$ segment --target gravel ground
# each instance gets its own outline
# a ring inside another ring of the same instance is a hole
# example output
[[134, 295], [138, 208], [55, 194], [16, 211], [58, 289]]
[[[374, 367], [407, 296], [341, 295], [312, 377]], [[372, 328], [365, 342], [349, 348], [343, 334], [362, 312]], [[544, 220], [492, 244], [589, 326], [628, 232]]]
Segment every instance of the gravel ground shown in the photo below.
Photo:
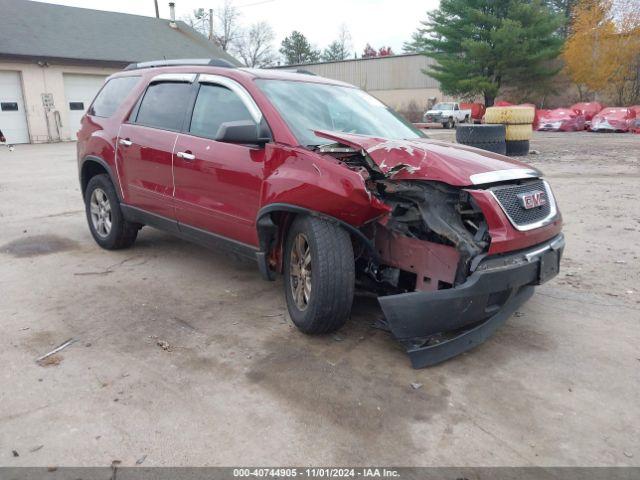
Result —
[[[488, 342], [467, 354], [428, 370], [412, 370], [402, 349], [387, 334], [370, 326], [381, 313], [373, 301], [357, 297], [351, 322], [335, 336], [306, 337], [292, 327], [286, 315], [281, 282], [262, 282], [255, 267], [220, 252], [211, 252], [151, 229], [144, 229], [133, 249], [113, 253], [98, 249], [88, 233], [78, 187], [74, 144], [19, 145], [13, 153], [0, 147], [0, 363], [0, 465], [109, 465], [116, 459], [129, 466], [144, 458], [144, 466], [163, 465], [497, 465], [640, 465], [640, 261], [640, 135], [540, 133], [535, 135], [531, 148], [540, 152], [523, 160], [543, 170], [555, 190], [566, 224], [567, 247], [561, 274], [545, 286]], [[44, 365], [35, 364], [34, 359], [70, 338], [78, 340]], [[431, 130], [433, 138], [453, 139], [451, 131]]]

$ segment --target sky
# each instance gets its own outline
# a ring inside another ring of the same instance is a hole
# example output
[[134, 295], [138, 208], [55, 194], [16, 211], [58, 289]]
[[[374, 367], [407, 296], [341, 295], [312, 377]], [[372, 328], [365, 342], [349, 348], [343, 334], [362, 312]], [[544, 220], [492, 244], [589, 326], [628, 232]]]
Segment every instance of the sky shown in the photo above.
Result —
[[[427, 11], [437, 8], [440, 0], [321, 0], [317, 1], [301, 0], [231, 0], [241, 13], [241, 24], [246, 26], [259, 21], [267, 21], [273, 28], [276, 37], [274, 48], [278, 49], [283, 38], [293, 30], [300, 30], [315, 47], [322, 49], [338, 36], [340, 25], [344, 23], [352, 36], [352, 48], [360, 56], [367, 42], [376, 48], [390, 45], [395, 53], [401, 53], [403, 44], [426, 17]], [[150, 16], [155, 16], [154, 0], [39, 0], [48, 3]], [[194, 9], [201, 8], [209, 9], [219, 7], [223, 0], [175, 0], [177, 19], [189, 15]], [[168, 0], [159, 0], [160, 17], [169, 18]]]

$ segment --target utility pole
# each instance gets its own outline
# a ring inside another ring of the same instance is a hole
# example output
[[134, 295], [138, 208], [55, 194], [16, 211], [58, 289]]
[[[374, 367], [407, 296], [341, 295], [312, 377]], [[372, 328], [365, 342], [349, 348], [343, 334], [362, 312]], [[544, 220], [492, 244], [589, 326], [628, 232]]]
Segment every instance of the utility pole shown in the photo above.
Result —
[[160, 18], [159, 15], [159, 13], [158, 0], [154, 0], [155, 8], [155, 10], [156, 18]]
[[213, 41], [214, 37], [213, 30], [213, 9], [209, 9], [209, 40], [212, 41]]

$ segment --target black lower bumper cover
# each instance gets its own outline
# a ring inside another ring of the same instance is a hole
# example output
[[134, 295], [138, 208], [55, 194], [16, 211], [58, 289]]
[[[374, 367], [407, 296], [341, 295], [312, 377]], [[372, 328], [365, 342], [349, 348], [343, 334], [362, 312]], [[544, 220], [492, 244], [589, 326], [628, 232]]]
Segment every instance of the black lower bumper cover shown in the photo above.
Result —
[[435, 365], [460, 354], [484, 342], [525, 302], [533, 295], [534, 287], [554, 277], [559, 272], [559, 264], [565, 242], [562, 234], [546, 242], [526, 250], [499, 256], [488, 257], [482, 261], [464, 283], [454, 288], [430, 292], [414, 292], [378, 298], [390, 330], [395, 337], [406, 347], [413, 367], [420, 368]]

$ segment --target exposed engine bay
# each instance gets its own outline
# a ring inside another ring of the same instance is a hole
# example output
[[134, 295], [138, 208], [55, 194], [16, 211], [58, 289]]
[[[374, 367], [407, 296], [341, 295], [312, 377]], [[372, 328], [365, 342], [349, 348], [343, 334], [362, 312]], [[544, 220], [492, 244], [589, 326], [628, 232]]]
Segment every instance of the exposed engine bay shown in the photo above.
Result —
[[440, 182], [420, 180], [393, 180], [396, 173], [412, 167], [405, 165], [396, 165], [385, 174], [365, 151], [337, 143], [318, 147], [318, 153], [329, 154], [364, 177], [369, 192], [391, 208], [390, 214], [364, 227], [363, 232], [373, 241], [379, 258], [375, 259], [363, 252], [356, 260], [361, 281], [369, 288], [381, 294], [394, 294], [418, 290], [427, 291], [451, 288], [464, 282], [470, 272], [473, 259], [486, 252], [490, 243], [487, 224], [481, 211], [467, 191]]

